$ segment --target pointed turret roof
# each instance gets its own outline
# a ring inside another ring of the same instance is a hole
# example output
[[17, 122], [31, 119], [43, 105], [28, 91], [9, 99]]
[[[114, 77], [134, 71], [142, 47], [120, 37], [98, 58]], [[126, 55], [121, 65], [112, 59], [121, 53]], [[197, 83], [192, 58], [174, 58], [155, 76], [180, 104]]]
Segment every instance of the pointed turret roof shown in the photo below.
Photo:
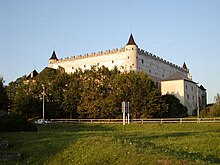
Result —
[[135, 42], [132, 34], [131, 34], [128, 42], [127, 45], [136, 45], [137, 46]]
[[35, 70], [34, 70], [25, 78], [28, 80], [32, 79], [38, 75], [38, 72]]
[[58, 60], [57, 56], [56, 55], [55, 51], [54, 50], [51, 56], [50, 60]]
[[185, 61], [182, 67], [183, 69], [188, 70], [187, 65], [186, 67]]

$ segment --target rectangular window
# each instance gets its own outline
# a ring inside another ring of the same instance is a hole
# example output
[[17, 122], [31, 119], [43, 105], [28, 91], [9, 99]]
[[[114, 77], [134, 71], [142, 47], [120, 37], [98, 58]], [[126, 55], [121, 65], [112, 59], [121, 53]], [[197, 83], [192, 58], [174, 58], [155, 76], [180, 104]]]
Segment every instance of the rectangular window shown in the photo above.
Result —
[[186, 88], [187, 90], [187, 86], [186, 84]]
[[189, 94], [187, 94], [187, 99], [189, 99]]
[[142, 58], [142, 64], [144, 64], [144, 60]]
[[112, 63], [114, 63], [114, 60], [112, 60]]
[[192, 92], [193, 91], [193, 87], [191, 87]]

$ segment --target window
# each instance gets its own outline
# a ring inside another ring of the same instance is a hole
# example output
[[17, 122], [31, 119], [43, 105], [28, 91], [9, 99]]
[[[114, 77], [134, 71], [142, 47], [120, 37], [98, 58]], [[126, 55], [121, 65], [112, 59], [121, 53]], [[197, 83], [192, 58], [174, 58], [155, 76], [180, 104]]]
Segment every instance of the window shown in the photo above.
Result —
[[191, 87], [192, 92], [193, 91], [193, 87]]
[[142, 58], [142, 64], [144, 64], [144, 60]]
[[187, 90], [187, 86], [186, 84], [186, 88]]
[[99, 63], [97, 63], [97, 66], [99, 66]]
[[129, 60], [129, 55], [128, 58]]
[[112, 63], [114, 63], [114, 60], [112, 60]]
[[86, 65], [83, 66], [86, 67]]
[[74, 67], [71, 68], [74, 69]]
[[187, 99], [189, 99], [189, 94], [187, 94]]
[[194, 94], [192, 97], [193, 101], [194, 99]]

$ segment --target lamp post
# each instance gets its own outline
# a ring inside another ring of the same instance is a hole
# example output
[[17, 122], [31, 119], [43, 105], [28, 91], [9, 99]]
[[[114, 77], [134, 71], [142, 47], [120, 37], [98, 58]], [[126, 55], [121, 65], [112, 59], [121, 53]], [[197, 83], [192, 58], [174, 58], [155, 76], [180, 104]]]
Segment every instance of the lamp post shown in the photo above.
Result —
[[44, 84], [42, 85], [43, 89], [43, 117], [42, 117], [44, 121], [44, 117], [45, 105], [45, 88]]
[[[199, 118], [200, 115], [199, 110], [199, 89], [198, 85], [196, 85], [197, 87], [197, 117]], [[197, 84], [198, 84], [198, 83], [197, 82]]]

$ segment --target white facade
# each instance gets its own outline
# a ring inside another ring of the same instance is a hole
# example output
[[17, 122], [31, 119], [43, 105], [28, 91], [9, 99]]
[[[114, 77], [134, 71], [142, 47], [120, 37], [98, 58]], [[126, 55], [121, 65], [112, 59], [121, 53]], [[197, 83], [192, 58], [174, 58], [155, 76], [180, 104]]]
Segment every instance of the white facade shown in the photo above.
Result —
[[190, 80], [186, 79], [180, 79], [178, 80], [165, 80], [161, 81], [161, 91], [162, 95], [168, 94], [172, 94], [176, 96], [184, 106], [186, 106], [188, 110], [188, 115], [193, 115], [193, 111], [196, 110], [199, 105], [200, 109], [205, 107], [206, 105], [206, 93], [205, 89], [200, 86], [200, 87], [194, 82]]
[[176, 65], [169, 62], [146, 51], [139, 49], [134, 40], [131, 34], [127, 45], [120, 49], [115, 49], [111, 50], [101, 51], [97, 53], [93, 53], [75, 56], [64, 58], [66, 59], [57, 59], [54, 51], [52, 56], [48, 62], [48, 67], [56, 69], [60, 67], [64, 68], [67, 73], [75, 72], [75, 70], [81, 68], [82, 70], [89, 69], [93, 66], [99, 67], [104, 66], [110, 69], [112, 69], [116, 66], [121, 72], [133, 70], [138, 72], [142, 70], [150, 76], [155, 82], [159, 86], [161, 80], [165, 79], [175, 73], [178, 73], [182, 75], [186, 78], [190, 78], [188, 69]]

